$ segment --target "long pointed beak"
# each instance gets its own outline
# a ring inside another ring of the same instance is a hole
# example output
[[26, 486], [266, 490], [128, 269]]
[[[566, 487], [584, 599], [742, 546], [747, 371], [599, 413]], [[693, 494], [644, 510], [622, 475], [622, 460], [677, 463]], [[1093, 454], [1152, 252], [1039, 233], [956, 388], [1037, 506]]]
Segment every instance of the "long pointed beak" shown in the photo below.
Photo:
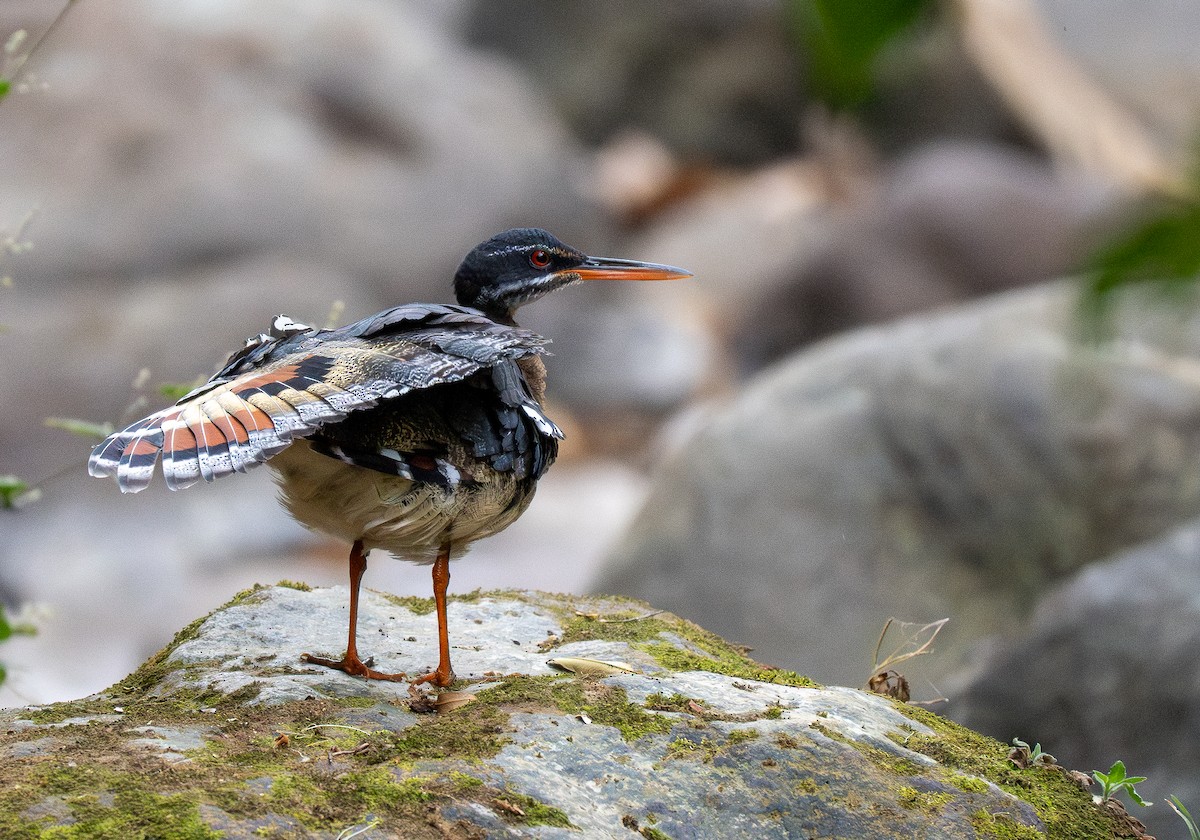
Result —
[[569, 270], [579, 275], [583, 280], [626, 280], [651, 281], [681, 279], [693, 276], [691, 272], [671, 266], [637, 261], [610, 258], [588, 257], [582, 264]]

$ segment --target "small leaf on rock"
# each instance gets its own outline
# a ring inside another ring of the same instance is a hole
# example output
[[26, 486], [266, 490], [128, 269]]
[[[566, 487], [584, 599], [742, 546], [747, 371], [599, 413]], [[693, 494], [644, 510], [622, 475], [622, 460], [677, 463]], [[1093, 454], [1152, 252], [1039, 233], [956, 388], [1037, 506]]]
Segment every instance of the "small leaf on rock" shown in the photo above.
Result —
[[473, 702], [477, 697], [473, 694], [468, 692], [456, 691], [447, 691], [439, 694], [433, 704], [436, 711], [439, 714], [447, 713]]
[[635, 673], [634, 669], [626, 663], [583, 658], [567, 657], [562, 657], [548, 660], [547, 664], [583, 676], [608, 676], [621, 673]]

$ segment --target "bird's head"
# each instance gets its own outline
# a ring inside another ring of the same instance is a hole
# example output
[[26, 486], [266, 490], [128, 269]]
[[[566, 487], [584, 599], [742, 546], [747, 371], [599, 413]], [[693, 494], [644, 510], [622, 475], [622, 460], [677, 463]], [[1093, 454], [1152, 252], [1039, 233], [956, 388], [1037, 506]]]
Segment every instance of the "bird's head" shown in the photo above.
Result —
[[481, 310], [494, 320], [511, 323], [518, 308], [556, 289], [585, 280], [667, 280], [692, 276], [690, 272], [669, 266], [643, 262], [589, 256], [565, 244], [546, 231], [534, 228], [520, 228], [506, 231], [475, 247], [466, 257], [456, 272], [454, 284], [458, 304]]

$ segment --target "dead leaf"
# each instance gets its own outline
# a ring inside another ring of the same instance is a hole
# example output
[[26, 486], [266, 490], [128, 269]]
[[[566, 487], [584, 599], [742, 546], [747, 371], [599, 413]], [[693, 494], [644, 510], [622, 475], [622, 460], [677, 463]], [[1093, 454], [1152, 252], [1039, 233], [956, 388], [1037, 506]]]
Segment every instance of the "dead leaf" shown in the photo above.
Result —
[[521, 817], [526, 816], [525, 812], [519, 806], [504, 799], [497, 798], [493, 800], [493, 804], [500, 809]]
[[436, 711], [436, 698], [432, 695], [421, 690], [414, 685], [410, 685], [408, 690], [409, 698], [409, 707], [412, 712], [419, 714], [431, 713]]
[[632, 666], [622, 662], [615, 662], [584, 658], [565, 657], [548, 660], [547, 664], [583, 676], [608, 676], [623, 673], [636, 673]]
[[439, 714], [447, 713], [455, 710], [472, 702], [476, 699], [476, 695], [468, 692], [456, 691], [447, 691], [439, 694], [433, 704], [436, 711]]
[[907, 704], [910, 698], [910, 689], [907, 679], [901, 674], [893, 670], [886, 670], [872, 676], [868, 682], [868, 687], [872, 692], [883, 695]]

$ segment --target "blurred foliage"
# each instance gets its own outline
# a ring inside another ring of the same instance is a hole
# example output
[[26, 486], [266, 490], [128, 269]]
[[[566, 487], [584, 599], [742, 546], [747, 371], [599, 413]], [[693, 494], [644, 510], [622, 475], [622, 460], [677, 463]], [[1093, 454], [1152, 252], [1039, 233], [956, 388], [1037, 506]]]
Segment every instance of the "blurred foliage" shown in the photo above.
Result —
[[[8, 640], [15, 635], [34, 635], [37, 631], [32, 625], [25, 623], [11, 623], [2, 604], [0, 604], [0, 643]], [[0, 662], [0, 685], [5, 681], [7, 674], [5, 666]]]
[[[66, 4], [42, 34], [30, 43], [25, 30], [17, 30], [7, 38], [0, 53], [0, 103], [14, 90], [22, 90], [18, 81], [28, 60], [57, 26], [77, 0], [67, 0]], [[29, 250], [33, 246], [24, 236], [34, 214], [30, 211], [13, 234], [0, 233], [0, 287], [11, 287], [14, 281], [6, 269], [9, 258]], [[15, 510], [39, 497], [41, 491], [14, 475], [0, 475], [0, 510]], [[11, 627], [0, 605], [0, 641], [4, 641], [15, 632], [32, 632], [31, 629]], [[0, 664], [0, 684], [6, 676], [4, 667]]]
[[1096, 303], [1103, 305], [1115, 291], [1134, 284], [1154, 283], [1165, 289], [1182, 284], [1193, 284], [1200, 276], [1200, 200], [1191, 199], [1181, 201], [1175, 200], [1151, 210], [1134, 226], [1100, 249], [1092, 259], [1089, 268], [1089, 290]]
[[10, 510], [18, 508], [20, 501], [30, 491], [30, 487], [26, 482], [14, 475], [0, 475], [0, 509]]
[[22, 84], [19, 79], [26, 63], [59, 24], [72, 7], [79, 0], [67, 0], [60, 12], [41, 35], [31, 42], [25, 30], [18, 30], [10, 35], [3, 47], [2, 60], [0, 64], [0, 102], [13, 90], [22, 90]]
[[1109, 239], [1093, 253], [1084, 268], [1086, 284], [1083, 300], [1088, 329], [1094, 337], [1105, 337], [1110, 332], [1113, 306], [1120, 292], [1135, 287], [1145, 287], [1173, 303], [1194, 307], [1200, 290], [1200, 218], [1200, 143], [1194, 156], [1192, 176], [1177, 195], [1150, 200], [1127, 228]]
[[100, 440], [107, 438], [114, 430], [113, 424], [105, 422], [100, 423], [72, 418], [49, 417], [44, 420], [45, 426], [62, 430], [86, 438]]
[[906, 33], [925, 11], [934, 7], [934, 0], [790, 0], [789, 12], [793, 27], [806, 52], [812, 93], [834, 108], [846, 108], [862, 103], [870, 97], [874, 89], [874, 74], [876, 59], [883, 49], [900, 36]]

